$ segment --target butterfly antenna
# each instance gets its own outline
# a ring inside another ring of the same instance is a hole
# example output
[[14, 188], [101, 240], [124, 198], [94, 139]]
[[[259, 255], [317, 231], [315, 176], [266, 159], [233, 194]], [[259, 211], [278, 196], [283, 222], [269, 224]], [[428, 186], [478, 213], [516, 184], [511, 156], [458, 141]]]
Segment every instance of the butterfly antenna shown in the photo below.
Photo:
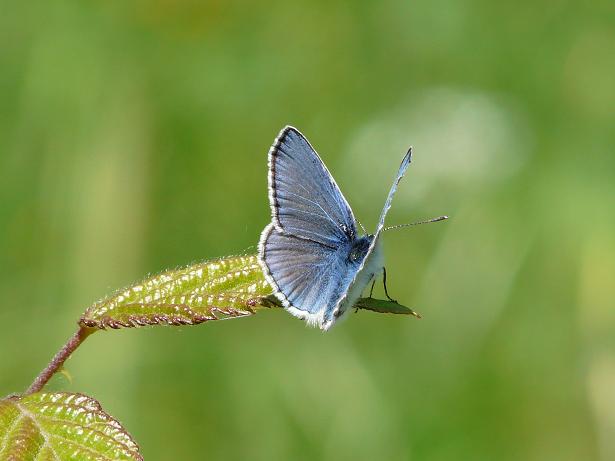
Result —
[[357, 220], [357, 222], [361, 228], [364, 234], [367, 234], [367, 231], [366, 230], [360, 221]]
[[422, 224], [438, 222], [448, 219], [448, 216], [441, 216], [427, 220], [411, 223], [407, 224], [403, 224], [387, 227], [382, 230], [384, 231], [388, 231], [394, 229], [414, 226]]

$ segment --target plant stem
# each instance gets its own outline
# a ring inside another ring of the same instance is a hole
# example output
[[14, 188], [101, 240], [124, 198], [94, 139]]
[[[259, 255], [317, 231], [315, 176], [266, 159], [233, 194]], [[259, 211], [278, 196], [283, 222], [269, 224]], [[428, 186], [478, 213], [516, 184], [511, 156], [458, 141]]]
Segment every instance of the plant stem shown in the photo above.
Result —
[[64, 363], [89, 335], [93, 333], [96, 329], [81, 326], [78, 330], [56, 354], [46, 367], [41, 372], [26, 391], [24, 395], [28, 395], [40, 391], [57, 371], [61, 368]]

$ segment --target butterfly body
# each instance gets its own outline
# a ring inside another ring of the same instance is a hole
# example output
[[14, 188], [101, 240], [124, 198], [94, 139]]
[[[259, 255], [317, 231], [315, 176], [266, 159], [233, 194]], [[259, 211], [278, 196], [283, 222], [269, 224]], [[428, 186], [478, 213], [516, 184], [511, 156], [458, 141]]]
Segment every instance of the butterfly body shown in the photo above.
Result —
[[[337, 319], [338, 321], [345, 313], [349, 312], [360, 297], [365, 288], [371, 281], [383, 271], [384, 265], [384, 258], [381, 240], [377, 239], [374, 243], [373, 250], [367, 255], [363, 264], [363, 268], [357, 273], [355, 281], [350, 287], [345, 299], [340, 305], [339, 312]], [[375, 236], [370, 235], [365, 237], [371, 244]]]
[[398, 183], [410, 162], [410, 151], [404, 158], [397, 177], [386, 201], [376, 232], [372, 235], [358, 236], [357, 224], [351, 209], [325, 165], [304, 136], [295, 128], [288, 126], [281, 131], [269, 152], [269, 197], [273, 220], [263, 231], [259, 244], [259, 262], [276, 296], [290, 313], [326, 331], [352, 308], [369, 282], [383, 270], [383, 260], [380, 236], [386, 215]]

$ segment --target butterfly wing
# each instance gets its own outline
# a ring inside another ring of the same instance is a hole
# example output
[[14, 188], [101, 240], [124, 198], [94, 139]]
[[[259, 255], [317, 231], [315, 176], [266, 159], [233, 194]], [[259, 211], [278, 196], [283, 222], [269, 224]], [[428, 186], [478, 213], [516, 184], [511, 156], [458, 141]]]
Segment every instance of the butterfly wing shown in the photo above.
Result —
[[295, 128], [287, 125], [279, 134], [269, 152], [269, 196], [273, 223], [278, 230], [301, 237], [307, 238], [331, 247], [336, 247], [342, 242], [353, 239], [357, 234], [354, 216], [345, 198], [321, 159], [304, 136]]
[[274, 288], [276, 296], [290, 313], [306, 321], [311, 325], [317, 325], [321, 328], [332, 321], [333, 308], [347, 290], [353, 278], [356, 269], [347, 257], [348, 250], [344, 248], [334, 249], [307, 238], [300, 237], [278, 230], [272, 222], [263, 231], [259, 245], [259, 258], [268, 282]]
[[411, 147], [404, 157], [399, 168], [397, 175], [390, 190], [386, 200], [377, 227], [365, 256], [362, 260], [360, 265], [349, 284], [348, 289], [344, 291], [341, 298], [337, 302], [333, 311], [333, 319], [337, 318], [343, 314], [345, 310], [352, 306], [361, 294], [366, 285], [369, 283], [376, 273], [383, 269], [383, 258], [381, 250], [379, 237], [383, 229], [386, 216], [391, 206], [392, 200], [400, 182], [411, 162], [412, 152]]
[[399, 184], [411, 162], [412, 154], [412, 148], [410, 148], [402, 160], [396, 177], [390, 190], [381, 213], [378, 225], [374, 236], [378, 236], [384, 227], [385, 218], [391, 206], [392, 200], [395, 193], [397, 189]]

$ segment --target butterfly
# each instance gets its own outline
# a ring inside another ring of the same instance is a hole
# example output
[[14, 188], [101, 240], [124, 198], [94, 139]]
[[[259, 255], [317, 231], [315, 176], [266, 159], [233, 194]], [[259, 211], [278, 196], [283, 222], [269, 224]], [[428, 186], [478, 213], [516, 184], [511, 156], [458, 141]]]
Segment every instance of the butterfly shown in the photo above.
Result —
[[285, 126], [278, 135], [268, 153], [268, 187], [272, 221], [262, 232], [258, 248], [258, 259], [268, 282], [274, 290], [274, 294], [289, 313], [326, 331], [351, 309], [369, 283], [383, 272], [386, 292], [386, 277], [380, 236], [384, 229], [384, 221], [399, 183], [411, 162], [412, 150], [408, 150], [402, 161], [383, 208], [375, 234], [359, 235], [356, 220], [349, 205], [326, 166], [306, 138], [293, 126]]

